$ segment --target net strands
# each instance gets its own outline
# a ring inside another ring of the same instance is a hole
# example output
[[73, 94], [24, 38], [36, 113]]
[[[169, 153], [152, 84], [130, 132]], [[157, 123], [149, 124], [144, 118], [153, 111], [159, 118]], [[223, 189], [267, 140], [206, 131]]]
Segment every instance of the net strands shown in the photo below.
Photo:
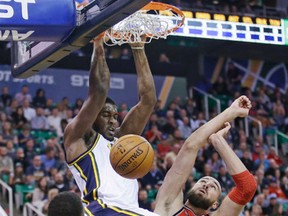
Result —
[[133, 14], [117, 24], [107, 31], [105, 32], [104, 37], [107, 46], [121, 45], [127, 43], [135, 43], [144, 42], [141, 40], [141, 36], [146, 36], [147, 40], [143, 43], [150, 43], [152, 39], [166, 39], [168, 35], [177, 29], [182, 25], [184, 16], [182, 17], [178, 14], [169, 9], [163, 11], [155, 10], [141, 10]]

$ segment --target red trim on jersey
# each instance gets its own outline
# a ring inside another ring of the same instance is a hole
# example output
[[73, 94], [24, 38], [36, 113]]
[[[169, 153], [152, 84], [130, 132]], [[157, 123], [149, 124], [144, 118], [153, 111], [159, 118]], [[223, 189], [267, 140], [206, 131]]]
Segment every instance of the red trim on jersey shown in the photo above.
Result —
[[[193, 209], [191, 209], [188, 207], [184, 205], [183, 206], [178, 212], [173, 215], [174, 216], [195, 216], [195, 215], [192, 210]], [[205, 216], [209, 216], [208, 214], [206, 215], [202, 215]]]

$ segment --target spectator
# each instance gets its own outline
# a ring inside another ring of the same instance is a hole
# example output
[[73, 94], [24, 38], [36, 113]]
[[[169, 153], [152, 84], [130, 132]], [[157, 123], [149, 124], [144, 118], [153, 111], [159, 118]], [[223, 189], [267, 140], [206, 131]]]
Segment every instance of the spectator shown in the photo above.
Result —
[[152, 166], [150, 170], [144, 177], [139, 180], [140, 181], [143, 188], [144, 188], [148, 185], [151, 185], [152, 188], [154, 188], [156, 184], [160, 181], [163, 181], [164, 177], [163, 173], [162, 172], [157, 165], [157, 161], [155, 160], [154, 159]]
[[[187, 116], [191, 118], [196, 118], [197, 112], [197, 107], [196, 102], [192, 99], [194, 98], [188, 98], [185, 105], [184, 106], [185, 110], [186, 108]], [[192, 129], [194, 130], [193, 126]]]
[[262, 167], [263, 165], [264, 171], [268, 171], [267, 170], [270, 166], [270, 162], [267, 158], [267, 155], [266, 155], [264, 150], [261, 150], [259, 153], [259, 158], [255, 160], [254, 165], [254, 169], [258, 169], [261, 165]]
[[228, 172], [226, 168], [227, 167], [223, 165], [222, 164], [219, 168], [217, 179], [219, 182], [222, 188], [222, 193], [228, 194], [231, 189], [234, 185], [233, 179], [231, 177]]
[[238, 148], [235, 149], [235, 151], [236, 155], [240, 158], [242, 158], [245, 150], [247, 149], [247, 145], [246, 141], [242, 141], [238, 147]]
[[31, 127], [32, 129], [41, 130], [45, 130], [49, 129], [49, 126], [47, 118], [44, 114], [44, 112], [43, 108], [39, 107], [37, 107], [36, 110], [36, 116], [31, 119]]
[[14, 133], [10, 122], [5, 122], [3, 125], [2, 130], [2, 134], [3, 140], [1, 141], [5, 143], [6, 146], [7, 141], [10, 140], [15, 144], [18, 144], [18, 138]]
[[8, 118], [7, 114], [3, 112], [1, 112], [0, 115], [0, 134], [3, 134], [3, 126], [5, 122], [10, 122], [10, 120]]
[[118, 114], [118, 118], [120, 125], [129, 111], [128, 105], [125, 103], [121, 103], [119, 109]]
[[178, 128], [178, 129], [181, 133], [183, 139], [184, 139], [188, 138], [193, 131], [192, 127], [191, 129], [189, 118], [187, 116], [183, 118], [183, 124], [179, 125]]
[[248, 170], [253, 171], [254, 169], [254, 164], [251, 158], [251, 152], [248, 148], [246, 149], [245, 150], [242, 157], [240, 158], [242, 162]]
[[14, 166], [13, 161], [11, 157], [7, 156], [7, 151], [6, 147], [0, 147], [0, 175], [1, 179], [7, 183], [10, 181], [11, 176], [13, 176], [14, 172]]
[[62, 173], [64, 175], [66, 172], [67, 168], [67, 164], [65, 159], [65, 155], [63, 151], [59, 151], [61, 152], [58, 152], [58, 156], [56, 160], [56, 166], [55, 166], [57, 170], [58, 171]]
[[25, 160], [30, 165], [32, 165], [32, 163], [34, 156], [38, 155], [36, 153], [34, 139], [28, 139], [26, 143], [24, 148]]
[[18, 106], [15, 112], [12, 113], [12, 122], [13, 128], [17, 130], [21, 130], [24, 124], [28, 123], [28, 121], [25, 117], [24, 115], [24, 111], [22, 106]]
[[48, 208], [50, 203], [59, 193], [59, 191], [57, 189], [53, 188], [51, 189], [49, 189], [48, 192], [48, 198], [44, 204], [43, 209], [42, 207], [42, 212], [46, 215], [48, 212]]
[[14, 144], [12, 140], [8, 140], [6, 143], [7, 155], [13, 159], [14, 155], [15, 155], [15, 151]]
[[30, 132], [31, 132], [30, 127], [30, 125], [29, 124], [25, 124], [22, 126], [22, 130], [20, 130], [20, 133], [18, 135], [18, 143], [20, 147], [24, 148], [26, 144], [26, 142], [30, 139], [32, 139], [32, 136]]
[[25, 171], [26, 169], [30, 164], [25, 160], [25, 154], [23, 148], [17, 148], [15, 155], [12, 159], [13, 159], [14, 165], [15, 167], [17, 163], [18, 164], [21, 164]]
[[148, 194], [146, 190], [144, 189], [140, 189], [138, 193], [138, 199], [139, 207], [146, 209], [150, 211], [152, 211], [151, 207], [151, 203], [148, 199]]
[[270, 194], [268, 198], [269, 198], [269, 206], [265, 208], [263, 208], [263, 211], [264, 215], [275, 216], [282, 215], [283, 209], [282, 205], [278, 202], [277, 197], [278, 196], [274, 193], [273, 193], [271, 194]]
[[36, 94], [33, 98], [33, 102], [32, 103], [34, 107], [40, 107], [45, 108], [46, 106], [47, 98], [46, 100], [45, 91], [43, 89], [39, 88], [38, 90], [37, 88]]
[[79, 109], [80, 110], [84, 102], [85, 101], [81, 98], [77, 98], [73, 107], [73, 109]]
[[23, 85], [20, 92], [16, 93], [14, 98], [16, 99], [19, 105], [23, 105], [24, 98], [25, 100], [26, 98], [29, 102], [30, 104], [32, 101], [32, 97], [30, 93], [29, 94], [29, 89], [28, 85]]
[[9, 106], [6, 107], [5, 112], [7, 115], [8, 116], [10, 117], [11, 116], [13, 112], [15, 112], [17, 108], [19, 105], [18, 101], [16, 99], [12, 99], [11, 104], [10, 102]]
[[226, 94], [228, 91], [227, 84], [222, 76], [218, 76], [217, 80], [213, 83], [212, 88], [212, 93], [218, 95], [226, 95]]
[[51, 188], [55, 188], [58, 189], [59, 192], [69, 191], [70, 189], [69, 185], [66, 183], [65, 185], [63, 174], [59, 172], [57, 172], [54, 176], [54, 183], [51, 187]]
[[158, 127], [155, 123], [154, 125], [152, 125], [150, 130], [147, 131], [145, 136], [146, 138], [153, 147], [157, 146], [157, 144], [161, 142], [162, 138], [162, 133], [159, 129], [158, 131]]
[[203, 112], [199, 112], [196, 118], [196, 119], [193, 124], [194, 126], [193, 128], [197, 129], [198, 128], [207, 122], [206, 120]]
[[166, 162], [169, 157], [172, 161], [173, 163], [176, 159], [176, 157], [181, 148], [181, 145], [180, 144], [176, 142], [177, 143], [172, 144], [172, 146], [171, 151], [167, 152], [167, 154], [165, 156], [164, 161]]
[[41, 211], [48, 198], [48, 181], [46, 176], [42, 177], [37, 181], [37, 185], [33, 192], [33, 194], [31, 194], [32, 200], [32, 205], [34, 206]]
[[276, 124], [279, 128], [283, 125], [284, 125], [285, 118], [286, 116], [286, 112], [284, 106], [284, 105], [281, 100], [278, 99], [273, 105], [273, 114], [272, 114]]
[[169, 135], [169, 134], [173, 134], [175, 130], [176, 130], [178, 126], [176, 120], [174, 116], [174, 114], [173, 110], [169, 110], [168, 112], [167, 110], [166, 117], [167, 115], [167, 120], [165, 124], [163, 126], [161, 130], [164, 134]]
[[276, 177], [272, 177], [270, 180], [269, 187], [269, 193], [272, 194], [274, 193], [274, 195], [275, 193], [278, 199], [282, 199], [284, 200], [288, 198], [286, 197], [284, 192], [282, 190], [280, 186], [280, 182], [279, 181]]
[[224, 166], [224, 163], [222, 159], [220, 159], [219, 154], [215, 151], [213, 151], [211, 156], [207, 161], [206, 163], [211, 166], [212, 172], [215, 174], [219, 171], [222, 166]]
[[25, 118], [30, 122], [32, 119], [32, 118], [36, 116], [36, 112], [34, 108], [30, 107], [30, 103], [29, 100], [25, 99], [24, 98], [23, 105], [23, 109]]
[[45, 154], [41, 155], [40, 158], [47, 172], [49, 172], [52, 168], [56, 168], [56, 162], [55, 155], [55, 151], [53, 147], [48, 146], [45, 150]]
[[26, 177], [24, 171], [23, 165], [19, 162], [15, 164], [14, 172], [11, 176], [10, 180], [9, 181], [9, 185], [13, 187], [14, 189], [15, 187], [15, 185], [20, 184], [20, 185], [24, 185], [26, 182]]
[[50, 130], [52, 130], [56, 132], [59, 137], [63, 136], [63, 133], [61, 127], [61, 117], [59, 116], [58, 107], [57, 109], [56, 107], [52, 109], [51, 114], [52, 115], [49, 115], [47, 119]]
[[36, 181], [40, 180], [41, 177], [47, 176], [47, 172], [44, 165], [42, 163], [41, 159], [39, 155], [35, 155], [37, 156], [34, 156], [32, 165], [29, 166], [26, 171], [26, 175], [29, 176], [27, 175], [33, 176]]
[[9, 104], [11, 104], [12, 98], [11, 93], [10, 95], [8, 86], [4, 86], [2, 89], [0, 101], [2, 108], [2, 109], [6, 109], [4, 108], [8, 107]]
[[69, 98], [65, 96], [64, 98], [63, 96], [61, 103], [64, 108], [64, 110], [70, 109], [71, 107], [69, 100]]

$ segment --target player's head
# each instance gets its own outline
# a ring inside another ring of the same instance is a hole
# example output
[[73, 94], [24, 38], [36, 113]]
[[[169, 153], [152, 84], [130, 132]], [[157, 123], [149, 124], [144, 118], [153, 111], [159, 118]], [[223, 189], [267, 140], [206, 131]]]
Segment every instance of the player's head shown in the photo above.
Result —
[[115, 103], [111, 98], [107, 97], [105, 103], [96, 120], [93, 125], [93, 129], [98, 132], [102, 135], [107, 139], [111, 141], [114, 139], [115, 129], [118, 118], [118, 114], [117, 107]]
[[48, 216], [54, 216], [58, 215], [65, 216], [84, 216], [84, 211], [82, 203], [80, 197], [75, 193], [66, 191], [60, 193], [53, 198], [48, 207]]
[[215, 209], [218, 207], [218, 201], [220, 197], [221, 193], [221, 187], [218, 181], [214, 178], [209, 176], [205, 176], [198, 180], [194, 186], [190, 189], [187, 195], [187, 203], [197, 208], [199, 208], [205, 210], [209, 210], [210, 208]]

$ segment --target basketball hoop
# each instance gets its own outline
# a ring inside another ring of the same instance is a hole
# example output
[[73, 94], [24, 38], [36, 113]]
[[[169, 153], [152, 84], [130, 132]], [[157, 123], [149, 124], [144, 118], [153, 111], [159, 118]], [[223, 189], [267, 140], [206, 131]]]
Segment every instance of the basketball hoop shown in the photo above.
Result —
[[[162, 38], [164, 39], [183, 25], [185, 18], [183, 12], [179, 9], [171, 5], [157, 2], [151, 2], [140, 10], [136, 12], [112, 27], [109, 30], [105, 31], [104, 38], [105, 44], [109, 46], [120, 45], [127, 43], [150, 43], [152, 39], [158, 39]], [[147, 38], [145, 42], [141, 41], [141, 36], [145, 36]]]

